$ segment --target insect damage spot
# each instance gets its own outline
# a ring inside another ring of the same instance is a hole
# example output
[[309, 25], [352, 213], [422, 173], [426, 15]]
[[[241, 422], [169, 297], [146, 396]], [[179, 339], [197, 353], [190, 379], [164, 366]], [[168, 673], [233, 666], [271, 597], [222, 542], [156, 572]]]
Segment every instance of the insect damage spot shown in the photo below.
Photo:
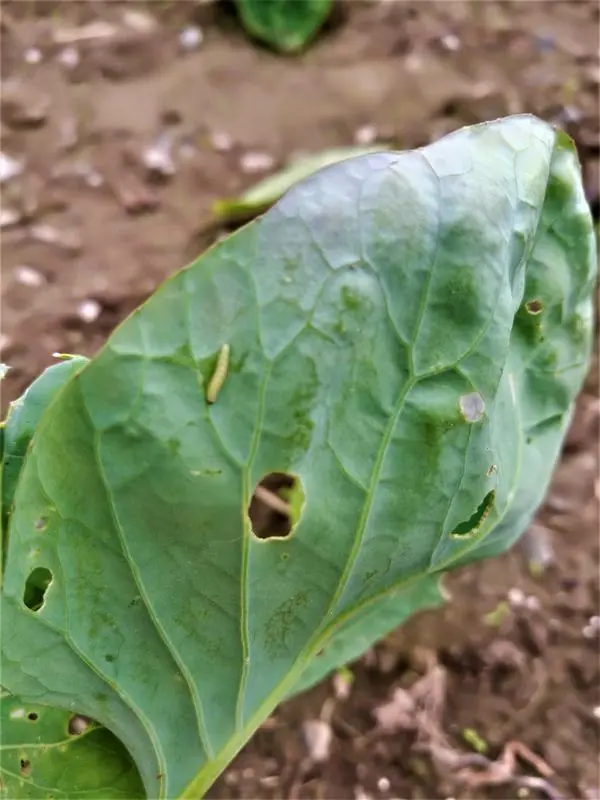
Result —
[[91, 723], [90, 718], [80, 715], [75, 715], [70, 718], [68, 725], [68, 734], [71, 736], [78, 736], [85, 732], [89, 727]]
[[290, 537], [300, 520], [305, 501], [305, 497], [301, 482], [298, 477], [287, 473], [269, 473], [257, 485], [247, 510], [253, 534], [260, 539], [283, 538]]
[[462, 415], [467, 422], [476, 422], [481, 419], [485, 411], [485, 404], [483, 399], [479, 393], [475, 392], [464, 395], [462, 395], [459, 400], [459, 406]]
[[495, 500], [495, 489], [488, 493], [472, 516], [467, 520], [456, 526], [450, 534], [451, 537], [462, 538], [472, 536], [478, 532], [493, 507]]
[[30, 775], [31, 771], [31, 762], [27, 758], [23, 757], [20, 760], [20, 771], [21, 775], [25, 777]]
[[39, 517], [36, 521], [35, 520], [34, 527], [37, 532], [42, 532], [46, 529], [47, 525], [47, 518], [43, 517]]
[[36, 712], [29, 712], [27, 715], [27, 719], [30, 721], [34, 722], [38, 720], [39, 716]]
[[542, 312], [543, 308], [543, 303], [538, 298], [527, 301], [525, 304], [526, 312], [532, 315], [536, 315]]
[[23, 601], [26, 607], [35, 612], [39, 611], [43, 605], [46, 592], [53, 578], [52, 572], [48, 569], [44, 567], [36, 567], [29, 575], [26, 581], [23, 597]]

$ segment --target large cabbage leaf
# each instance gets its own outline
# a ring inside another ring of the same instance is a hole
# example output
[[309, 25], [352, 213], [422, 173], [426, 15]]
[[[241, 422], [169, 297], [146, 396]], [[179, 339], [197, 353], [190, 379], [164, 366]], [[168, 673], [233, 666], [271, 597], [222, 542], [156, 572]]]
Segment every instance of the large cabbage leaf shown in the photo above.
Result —
[[[199, 797], [281, 699], [358, 654], [417, 608], [439, 602], [436, 580], [441, 571], [506, 549], [527, 526], [546, 489], [589, 360], [596, 245], [573, 144], [565, 135], [533, 117], [520, 116], [464, 129], [416, 152], [370, 154], [326, 168], [297, 185], [265, 215], [220, 243], [167, 282], [120, 326], [97, 356], [68, 379], [42, 416], [18, 479], [11, 515], [2, 596], [2, 685], [15, 697], [85, 714], [109, 728], [130, 751], [150, 797]], [[257, 539], [246, 513], [256, 483], [272, 471], [297, 475], [305, 498], [301, 517], [289, 537]], [[221, 386], [213, 405], [205, 400], [217, 359]]]

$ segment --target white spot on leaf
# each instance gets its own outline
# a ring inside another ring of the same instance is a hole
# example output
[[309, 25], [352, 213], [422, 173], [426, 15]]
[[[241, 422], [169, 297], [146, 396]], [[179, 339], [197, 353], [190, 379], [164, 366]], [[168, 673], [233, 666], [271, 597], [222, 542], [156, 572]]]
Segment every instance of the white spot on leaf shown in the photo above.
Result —
[[461, 412], [466, 421], [471, 422], [476, 422], [480, 420], [484, 413], [485, 409], [485, 404], [483, 399], [480, 394], [476, 392], [474, 392], [460, 396], [459, 404]]

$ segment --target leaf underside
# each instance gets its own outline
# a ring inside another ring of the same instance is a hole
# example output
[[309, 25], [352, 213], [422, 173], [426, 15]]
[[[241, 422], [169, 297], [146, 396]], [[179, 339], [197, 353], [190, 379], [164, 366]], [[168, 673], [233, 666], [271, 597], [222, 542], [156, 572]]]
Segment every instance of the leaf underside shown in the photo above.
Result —
[[[111, 336], [103, 350], [65, 385], [44, 414], [18, 479], [2, 593], [2, 683], [10, 693], [28, 701], [75, 711], [100, 721], [125, 744], [140, 771], [148, 797], [200, 797], [276, 704], [360, 652], [418, 608], [440, 602], [435, 578], [450, 567], [505, 550], [526, 527], [545, 492], [589, 359], [592, 324], [591, 296], [596, 266], [592, 225], [571, 140], [534, 117], [519, 116], [459, 131], [417, 152], [371, 154], [326, 168], [296, 186], [264, 216], [227, 238], [168, 281]], [[305, 499], [300, 519], [289, 538], [258, 540], [252, 533], [246, 511], [257, 482], [273, 471], [297, 475]], [[53, 577], [36, 612], [23, 602], [28, 576], [41, 567]], [[213, 405], [204, 396], [224, 344], [230, 345], [229, 367]]]

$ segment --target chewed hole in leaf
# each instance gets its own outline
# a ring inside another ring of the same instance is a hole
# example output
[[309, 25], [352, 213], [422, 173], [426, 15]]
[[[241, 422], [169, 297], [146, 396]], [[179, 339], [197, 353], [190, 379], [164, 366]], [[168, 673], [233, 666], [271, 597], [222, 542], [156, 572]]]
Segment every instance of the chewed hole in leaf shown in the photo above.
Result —
[[26, 758], [21, 758], [19, 764], [20, 762], [20, 771], [21, 775], [25, 777], [31, 774], [31, 765], [30, 761]]
[[467, 520], [457, 525], [450, 535], [459, 538], [472, 536], [479, 530], [493, 507], [495, 499], [495, 491], [491, 490], [485, 497], [473, 515]]
[[36, 712], [29, 712], [27, 715], [27, 719], [30, 721], [34, 722], [38, 720], [39, 716]]
[[75, 715], [70, 718], [68, 726], [68, 733], [72, 736], [78, 736], [85, 732], [91, 723], [90, 718], [80, 715]]
[[29, 574], [26, 583], [23, 597], [23, 601], [26, 607], [35, 612], [39, 611], [43, 604], [46, 592], [53, 578], [51, 571], [44, 567], [38, 567]]
[[525, 307], [527, 312], [532, 315], [536, 315], [542, 312], [543, 308], [543, 303], [538, 299], [533, 299], [525, 302]]
[[284, 538], [290, 535], [299, 522], [304, 504], [304, 493], [301, 482], [297, 477], [287, 473], [270, 473], [261, 480], [256, 487], [248, 509], [248, 515], [250, 520], [252, 531], [256, 537], [261, 539], [278, 538]]

